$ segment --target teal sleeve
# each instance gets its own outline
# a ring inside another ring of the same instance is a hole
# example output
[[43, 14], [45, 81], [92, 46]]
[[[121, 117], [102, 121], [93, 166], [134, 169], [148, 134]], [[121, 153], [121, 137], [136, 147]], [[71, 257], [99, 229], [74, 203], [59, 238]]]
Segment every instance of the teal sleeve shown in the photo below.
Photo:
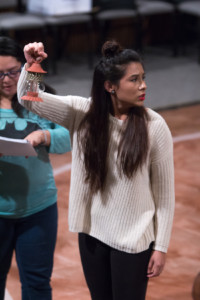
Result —
[[56, 153], [60, 154], [71, 151], [70, 138], [69, 131], [65, 128], [57, 124], [52, 123], [52, 128], [50, 128], [46, 129], [50, 132], [51, 138], [51, 143], [49, 148], [49, 152], [52, 153]]

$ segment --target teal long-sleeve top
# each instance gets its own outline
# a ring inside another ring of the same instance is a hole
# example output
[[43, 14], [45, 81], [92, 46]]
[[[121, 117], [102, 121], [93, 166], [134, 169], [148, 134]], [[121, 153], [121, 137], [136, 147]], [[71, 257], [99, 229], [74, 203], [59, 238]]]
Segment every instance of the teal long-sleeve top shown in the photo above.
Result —
[[23, 109], [23, 117], [19, 117], [12, 109], [0, 109], [0, 136], [20, 139], [24, 139], [29, 134], [34, 131], [43, 129], [49, 131], [51, 135], [51, 143], [49, 147], [42, 145], [36, 146], [37, 157], [32, 157], [26, 158], [22, 156], [6, 156], [0, 157], [0, 217], [13, 218], [18, 218], [25, 217], [38, 212], [48, 207], [57, 201], [57, 190], [49, 157], [49, 153], [56, 153], [60, 154], [70, 151], [70, 139], [68, 130], [58, 125], [40, 117], [33, 113]]

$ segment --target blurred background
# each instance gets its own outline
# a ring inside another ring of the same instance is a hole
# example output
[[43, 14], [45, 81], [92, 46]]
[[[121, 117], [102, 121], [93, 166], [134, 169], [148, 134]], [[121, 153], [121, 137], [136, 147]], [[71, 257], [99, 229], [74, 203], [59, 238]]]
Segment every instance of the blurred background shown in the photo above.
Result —
[[35, 41], [42, 41], [49, 56], [44, 67], [48, 72], [47, 82], [54, 86], [58, 94], [79, 94], [85, 96], [90, 96], [91, 79], [93, 67], [99, 56], [102, 43], [108, 39], [116, 39], [125, 47], [133, 48], [142, 54], [146, 68], [148, 91], [146, 105], [156, 109], [160, 109], [199, 102], [200, 38], [200, 1], [170, 0], [156, 1], [144, 0], [23, 0], [0, 0], [0, 34], [12, 36], [23, 46], [27, 43]]
[[[109, 39], [117, 39], [124, 47], [136, 49], [143, 57], [146, 74], [147, 90], [145, 102], [147, 106], [159, 111], [166, 121], [172, 133], [174, 144], [176, 206], [174, 223], [171, 242], [166, 266], [162, 276], [150, 282], [147, 294], [147, 300], [200, 300], [200, 269], [200, 201], [200, 105], [200, 0], [165, 0], [161, 1], [153, 0], [17, 0], [0, 0], [0, 35], [10, 36], [20, 43], [23, 48], [26, 43], [43, 41], [48, 58], [44, 63], [43, 68], [48, 72], [44, 80], [53, 87], [59, 95], [64, 95], [68, 94], [89, 97], [94, 67], [100, 56], [102, 43]], [[67, 226], [68, 201], [70, 180], [71, 152], [66, 155], [51, 155], [51, 159], [58, 189], [59, 227], [52, 282], [54, 299], [61, 300], [86, 300], [90, 299], [82, 271], [79, 257], [76, 234], [69, 232]], [[20, 285], [15, 260], [14, 258], [7, 283], [6, 300], [21, 300]]]

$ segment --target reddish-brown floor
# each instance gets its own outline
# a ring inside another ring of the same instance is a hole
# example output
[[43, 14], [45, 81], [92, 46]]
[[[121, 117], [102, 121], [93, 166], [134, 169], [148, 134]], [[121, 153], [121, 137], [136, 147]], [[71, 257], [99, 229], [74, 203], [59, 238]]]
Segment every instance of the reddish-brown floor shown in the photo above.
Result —
[[[193, 282], [196, 275], [200, 270], [200, 137], [195, 139], [174, 143], [175, 179], [176, 205], [174, 222], [171, 241], [167, 257], [165, 269], [160, 277], [150, 280], [147, 293], [147, 300], [192, 300], [191, 291]], [[90, 298], [83, 275], [77, 245], [77, 235], [68, 231], [67, 215], [68, 211], [68, 198], [70, 179], [70, 171], [67, 171], [55, 177], [58, 190], [59, 224], [57, 244], [55, 254], [54, 269], [52, 279], [53, 294], [54, 300], [89, 300]], [[160, 112], [167, 122], [171, 130], [173, 137], [200, 132], [200, 105], [199, 105]], [[15, 260], [13, 259], [12, 267], [8, 276], [7, 289], [14, 300], [20, 300], [20, 287]], [[69, 153], [65, 155], [51, 155], [52, 163], [55, 169], [64, 164], [70, 163], [71, 157]]]

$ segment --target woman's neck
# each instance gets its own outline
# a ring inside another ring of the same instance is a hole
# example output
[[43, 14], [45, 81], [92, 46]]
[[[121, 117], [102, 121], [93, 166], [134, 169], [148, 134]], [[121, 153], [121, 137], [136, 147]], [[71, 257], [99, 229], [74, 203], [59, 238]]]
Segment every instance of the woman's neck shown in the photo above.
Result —
[[115, 118], [125, 121], [124, 120], [128, 119], [127, 118], [128, 114], [130, 107], [130, 106], [125, 107], [125, 105], [121, 105], [121, 103], [114, 98], [116, 97], [112, 97], [113, 110], [113, 114]]
[[1, 96], [0, 99], [0, 108], [5, 109], [11, 109], [12, 107], [11, 100], [5, 97]]

